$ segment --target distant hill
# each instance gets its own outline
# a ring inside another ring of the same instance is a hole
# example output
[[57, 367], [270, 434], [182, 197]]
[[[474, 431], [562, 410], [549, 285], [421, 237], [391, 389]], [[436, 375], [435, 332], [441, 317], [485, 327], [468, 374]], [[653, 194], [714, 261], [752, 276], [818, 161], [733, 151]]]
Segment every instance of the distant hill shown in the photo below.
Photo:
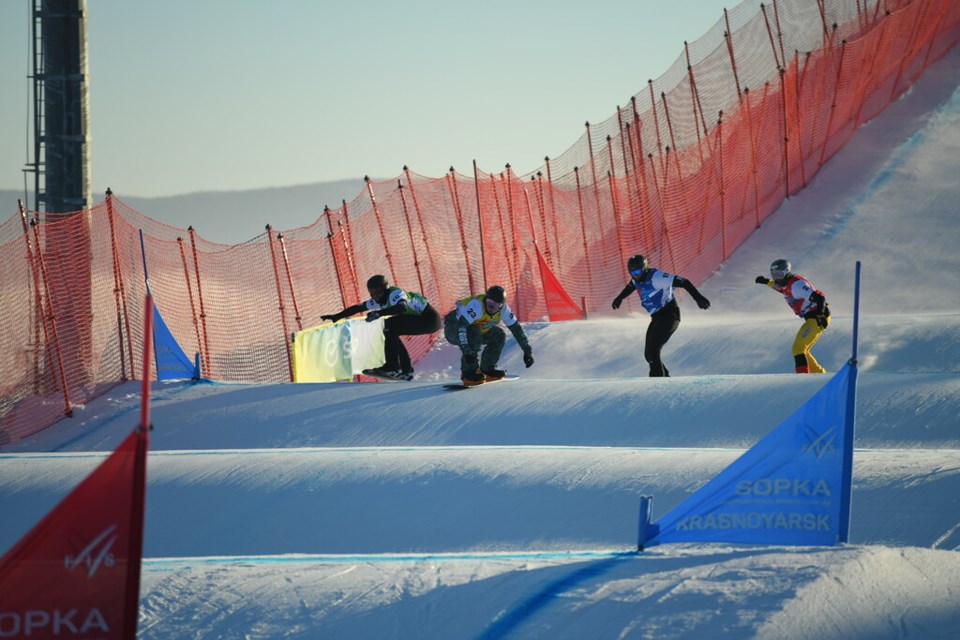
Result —
[[[244, 242], [262, 233], [267, 223], [277, 230], [290, 229], [311, 224], [322, 214], [325, 204], [333, 208], [340, 206], [342, 200], [350, 201], [360, 194], [365, 185], [362, 178], [309, 184], [238, 191], [212, 191], [160, 197], [141, 197], [114, 189], [115, 195], [129, 206], [154, 219], [169, 225], [184, 228], [191, 226], [204, 238], [211, 241], [229, 244]], [[0, 222], [17, 213], [17, 198], [23, 198], [22, 191], [0, 189]], [[104, 193], [94, 193], [94, 199], [97, 203], [104, 198]], [[29, 193], [28, 208], [33, 206], [33, 196]]]

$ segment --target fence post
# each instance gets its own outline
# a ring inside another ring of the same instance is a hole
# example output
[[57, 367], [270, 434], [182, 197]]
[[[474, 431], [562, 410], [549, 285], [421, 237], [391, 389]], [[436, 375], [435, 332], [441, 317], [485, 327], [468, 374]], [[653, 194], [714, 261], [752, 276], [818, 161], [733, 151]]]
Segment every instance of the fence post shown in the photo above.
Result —
[[657, 105], [654, 94], [652, 80], [648, 80], [648, 86], [651, 104], [651, 111], [653, 116], [658, 152], [658, 156], [661, 166], [661, 173], [665, 172], [663, 164], [663, 149], [662, 138], [659, 123], [659, 118], [657, 112]]
[[[191, 311], [191, 317], [195, 330], [198, 349], [198, 354], [202, 346], [202, 342], [200, 334], [200, 324], [197, 315], [189, 272], [189, 268], [186, 258], [182, 237], [178, 237], [177, 241], [180, 253], [188, 295], [190, 301]], [[201, 371], [203, 370], [201, 364]]]
[[[45, 357], [47, 353], [46, 348], [41, 346], [41, 326], [45, 327], [40, 274], [37, 260], [34, 256], [34, 250], [30, 237], [30, 225], [25, 207], [21, 199], [18, 199], [18, 208], [20, 212], [28, 264], [29, 264], [33, 281], [34, 295], [33, 349], [34, 355], [33, 387], [35, 396], [40, 393], [40, 354], [42, 350]], [[35, 250], [39, 253], [39, 245]]]
[[[404, 169], [408, 185], [413, 201], [415, 219], [419, 226], [420, 232], [428, 258], [428, 264], [433, 282], [435, 287], [439, 292], [439, 284], [436, 271], [436, 261], [433, 253], [430, 248], [429, 237], [424, 228], [422, 213], [412, 179], [411, 179], [409, 170], [405, 164]], [[426, 291], [422, 288], [420, 292], [426, 296]]]
[[774, 39], [766, 9], [766, 5], [761, 4], [761, 10], [764, 17], [765, 24], [775, 63], [775, 67], [778, 69], [782, 69], [785, 63], [780, 60]]
[[471, 293], [475, 292], [475, 284], [472, 266], [469, 259], [469, 252], [467, 243], [462, 210], [456, 180], [454, 168], [451, 166], [447, 176], [448, 188], [450, 189], [454, 205], [454, 209], [459, 230], [464, 261], [467, 270], [468, 286]]
[[[328, 226], [328, 232], [327, 237], [330, 254], [334, 264], [334, 271], [337, 279], [338, 287], [341, 297], [341, 308], [347, 308], [345, 285], [341, 272], [340, 262], [337, 258], [336, 246], [334, 240], [335, 234], [332, 218], [332, 214], [330, 208], [324, 205], [324, 214], [326, 218]], [[340, 223], [338, 220], [338, 228]]]
[[[338, 221], [338, 225], [343, 229], [343, 240], [344, 250], [346, 254], [353, 293], [350, 299], [362, 299], [362, 293], [360, 289], [360, 281], [358, 277], [353, 252], [354, 243], [352, 241], [351, 224], [350, 224], [348, 207], [345, 199], [342, 199], [342, 207], [343, 223]], [[345, 299], [344, 306], [347, 304]]]
[[801, 95], [804, 85], [804, 80], [808, 66], [809, 60], [809, 54], [808, 52], [802, 74], [799, 65], [799, 51], [795, 50], [794, 61], [794, 71], [795, 85], [794, 102], [796, 121], [796, 131], [797, 151], [799, 158], [799, 165], [801, 176], [801, 188], [805, 188], [807, 184], [805, 169], [806, 154], [804, 152], [803, 143], [804, 139], [803, 130], [803, 120], [800, 106], [801, 104]]
[[756, 146], [756, 142], [753, 127], [751, 102], [749, 92], [749, 88], [744, 88], [744, 99], [742, 103], [745, 107], [751, 157], [751, 172], [753, 185], [755, 217], [755, 228], [759, 228], [760, 224], [760, 212], [759, 185]]
[[521, 244], [517, 229], [517, 208], [514, 202], [514, 195], [513, 191], [514, 177], [512, 171], [511, 166], [508, 162], [505, 166], [505, 172], [501, 172], [501, 181], [503, 181], [505, 190], [506, 211], [510, 222], [511, 242], [511, 253], [513, 261], [513, 276], [517, 287], [519, 286], [521, 267], [521, 261], [519, 256]]
[[708, 128], [703, 114], [692, 65], [690, 60], [688, 43], [684, 41], [684, 49], [687, 65], [687, 70], [691, 88], [691, 101], [694, 127], [697, 137], [697, 147], [701, 165], [704, 163], [700, 126], [702, 122], [704, 137], [707, 137], [709, 147]]
[[790, 198], [790, 183], [789, 144], [789, 137], [786, 100], [787, 101], [786, 91], [785, 70], [781, 67], [778, 74], [780, 81], [780, 96], [781, 116], [780, 121], [781, 125], [784, 173], [784, 186], [785, 190], [784, 194], [785, 198]]
[[576, 180], [576, 189], [580, 222], [583, 243], [584, 255], [584, 262], [587, 269], [588, 280], [591, 289], [593, 285], [591, 266], [591, 258], [588, 245], [582, 194], [581, 182], [579, 175], [579, 169], [576, 165], [573, 169]]
[[[726, 28], [724, 35], [726, 43], [732, 71], [738, 96], [738, 101], [742, 101], [742, 93], [740, 84], [732, 39], [732, 34], [729, 21], [728, 11], [724, 7], [724, 16]], [[689, 57], [688, 62], [689, 65]]]
[[196, 243], [196, 234], [194, 229], [191, 224], [188, 228], [191, 243], [192, 255], [194, 266], [194, 272], [197, 288], [203, 339], [203, 343], [201, 352], [203, 355], [202, 370], [210, 372], [208, 377], [213, 378], [212, 362], [210, 357], [208, 329], [206, 320], [205, 307], [202, 292], [201, 278]]
[[281, 254], [284, 264], [289, 288], [295, 315], [295, 319], [299, 331], [303, 331], [302, 318], [299, 309], [293, 281], [288, 254], [284, 237], [282, 233], [277, 236], [281, 249]]
[[387, 260], [388, 266], [390, 273], [391, 281], [396, 281], [396, 271], [393, 264], [392, 256], [384, 231], [380, 209], [373, 191], [372, 183], [369, 176], [364, 176], [364, 179], [374, 212], [381, 239], [384, 249], [384, 253]]
[[[530, 176], [531, 183], [536, 189], [535, 194], [543, 239], [545, 254], [549, 261], [551, 255], [550, 246], [550, 239], [546, 223], [546, 218], [544, 208], [544, 200], [542, 178], [542, 173], [538, 171], [536, 175]], [[534, 242], [536, 242], [535, 228], [532, 219], [532, 210], [529, 203], [529, 196], [527, 190], [523, 189], [527, 200], [528, 214], [531, 218], [530, 221]]]
[[717, 136], [717, 145], [720, 175], [719, 180], [719, 191], [721, 206], [721, 261], [725, 261], [727, 257], [726, 237], [727, 221], [726, 200], [725, 193], [724, 170], [723, 135], [722, 136], [723, 112], [721, 109], [718, 116], [716, 138]]
[[[68, 384], [60, 341], [57, 326], [57, 321], [52, 299], [50, 295], [49, 280], [43, 256], [39, 234], [39, 226], [35, 218], [31, 223], [34, 233], [34, 241], [37, 248], [37, 258], [44, 289], [46, 293], [46, 311], [44, 315], [44, 325], [46, 333], [53, 341], [58, 375], [63, 394], [66, 416], [72, 417], [72, 407], [69, 397]], [[47, 320], [49, 317], [49, 325]]]
[[417, 275], [419, 290], [421, 293], [425, 293], [424, 283], [420, 269], [420, 265], [412, 231], [408, 209], [403, 191], [404, 187], [398, 178], [397, 185], [400, 195], [401, 202], [408, 233], [408, 237], [410, 244], [415, 268]]
[[285, 316], [285, 306], [283, 300], [283, 295], [280, 277], [277, 266], [276, 253], [273, 244], [273, 237], [271, 225], [267, 224], [265, 227], [267, 233], [268, 243], [270, 251], [271, 262], [275, 279], [275, 283], [278, 299], [278, 307], [284, 339], [285, 351], [288, 363], [289, 380], [294, 383], [294, 373], [292, 363], [291, 345], [288, 339], [290, 335]]
[[[650, 188], [644, 158], [645, 158], [642, 137], [642, 122], [637, 111], [636, 98], [631, 98], [633, 116], [634, 134], [636, 141], [636, 149], [631, 152], [634, 156], [636, 182], [643, 224], [642, 227], [646, 236], [646, 241], [649, 246], [653, 245], [654, 231], [652, 225], [653, 209], [650, 199]], [[631, 145], [633, 140], [631, 136]]]
[[[626, 201], [629, 212], [630, 220], [640, 221], [642, 208], [639, 202], [639, 192], [632, 187], [636, 184], [636, 167], [633, 154], [633, 148], [630, 129], [630, 123], [623, 121], [621, 109], [618, 105], [617, 109], [618, 127], [618, 133], [624, 170], [624, 176], [627, 194]], [[637, 198], [631, 197], [636, 190]]]
[[481, 286], [485, 291], [487, 287], [487, 273], [485, 247], [483, 218], [479, 188], [479, 180], [477, 164], [474, 158], [473, 164], [475, 192], [477, 207], [477, 214], [479, 234], [480, 248], [482, 267], [482, 281]]
[[514, 275], [514, 266], [510, 257], [510, 252], [506, 246], [508, 242], [506, 236], [506, 226], [504, 225], [502, 208], [496, 184], [496, 177], [492, 174], [488, 174], [490, 180], [491, 188], [493, 192], [499, 226], [503, 239], [503, 252], [508, 272], [508, 277], [511, 283], [515, 282]]
[[[664, 107], [671, 142], [671, 146], [666, 148], [666, 160], [667, 170], [669, 167], [670, 154], [671, 148], [673, 151], [674, 162], [679, 183], [679, 190], [684, 214], [688, 213], [690, 209], [683, 175], [681, 170], [679, 154], [676, 143], [671, 119], [665, 92], [661, 92], [661, 97]], [[676, 260], [676, 256], [673, 251], [669, 241], [669, 234], [667, 234], [668, 245], [673, 263], [672, 267], [675, 273], [679, 268]], [[664, 184], [666, 187], [667, 174], [665, 169], [664, 180]], [[666, 219], [666, 214], [664, 217], [664, 229], [667, 230]]]
[[[552, 179], [551, 166], [549, 156], [545, 156], [544, 160], [547, 174], [547, 182], [550, 205], [550, 214], [551, 226], [553, 230], [554, 241], [558, 254], [560, 251], [560, 245], [558, 231], [558, 220], [556, 208], [555, 189], [556, 189]], [[558, 263], [559, 265], [559, 256]]]
[[596, 156], [593, 150], [592, 137], [590, 124], [589, 121], [585, 123], [591, 173], [593, 190], [595, 198], [596, 212], [598, 223], [601, 235], [601, 240], [604, 236], [603, 229], [603, 224], [601, 212], [602, 208], [599, 187], [599, 183], [596, 171]]
[[615, 181], [612, 172], [608, 171], [607, 175], [610, 188], [611, 206], [612, 206], [614, 222], [616, 230], [618, 249], [622, 264], [623, 258], [627, 256], [628, 252], [623, 242], [622, 227], [619, 211], [617, 194], [616, 193]]
[[114, 290], [117, 315], [118, 339], [121, 353], [120, 357], [122, 380], [127, 380], [124, 344], [124, 331], [122, 327], [126, 326], [127, 349], [130, 359], [130, 371], [132, 376], [134, 371], [132, 341], [129, 328], [130, 326], [126, 302], [126, 296], [122, 270], [119, 259], [115, 226], [115, 216], [113, 204], [113, 195], [112, 190], [108, 188], [106, 192], [106, 202], [110, 232], [112, 260], [114, 275]]

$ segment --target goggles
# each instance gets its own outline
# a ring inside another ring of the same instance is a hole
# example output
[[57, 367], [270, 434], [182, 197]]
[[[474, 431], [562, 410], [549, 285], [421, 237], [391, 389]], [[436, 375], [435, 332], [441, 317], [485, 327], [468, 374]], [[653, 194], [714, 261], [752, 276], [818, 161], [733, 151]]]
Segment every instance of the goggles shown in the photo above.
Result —
[[630, 273], [631, 277], [635, 278], [639, 278], [643, 275], [644, 271], [643, 269], [639, 269], [637, 270], [631, 270]]
[[774, 280], [780, 280], [787, 276], [787, 271], [780, 269], [771, 269], [771, 275]]
[[498, 302], [488, 297], [485, 300], [485, 304], [488, 309], [497, 310], [502, 309], [503, 303]]

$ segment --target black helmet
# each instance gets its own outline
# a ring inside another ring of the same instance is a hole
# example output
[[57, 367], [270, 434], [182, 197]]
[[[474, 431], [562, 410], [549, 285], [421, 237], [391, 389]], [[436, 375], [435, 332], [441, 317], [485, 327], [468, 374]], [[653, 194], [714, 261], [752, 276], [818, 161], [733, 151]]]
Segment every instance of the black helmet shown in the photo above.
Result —
[[770, 264], [770, 271], [771, 275], [774, 280], [781, 280], [791, 275], [791, 264], [785, 259], [777, 259]]
[[630, 257], [627, 262], [627, 268], [630, 272], [646, 270], [649, 265], [648, 259], [643, 255], [638, 254]]
[[505, 300], [505, 291], [503, 287], [498, 285], [495, 285], [488, 288], [486, 292], [486, 297], [498, 303], [504, 304]]
[[387, 279], [382, 275], [377, 274], [373, 276], [368, 279], [367, 284], [367, 288], [368, 290], [381, 288], [386, 289], [388, 286]]

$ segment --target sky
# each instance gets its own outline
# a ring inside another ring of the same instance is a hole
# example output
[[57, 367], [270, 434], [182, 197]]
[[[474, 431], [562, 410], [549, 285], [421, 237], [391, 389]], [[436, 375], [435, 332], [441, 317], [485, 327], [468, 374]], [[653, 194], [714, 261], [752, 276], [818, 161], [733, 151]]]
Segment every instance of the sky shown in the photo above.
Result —
[[[648, 319], [638, 312], [575, 322], [526, 324], [537, 363], [523, 370], [519, 348], [510, 338], [500, 364], [521, 379], [450, 394], [438, 384], [456, 374], [457, 350], [441, 344], [418, 363], [415, 383], [337, 384], [154, 384], [139, 638], [711, 638], [957, 638], [960, 634], [960, 318], [956, 295], [960, 138], [960, 56], [957, 51], [931, 68], [914, 88], [861, 130], [806, 188], [783, 205], [700, 289], [715, 305], [703, 312], [683, 297], [683, 323], [663, 351], [672, 379], [645, 379], [640, 346]], [[851, 356], [854, 262], [864, 266], [850, 544], [831, 548], [710, 544], [661, 545], [635, 555], [639, 495], [654, 495], [654, 520], [724, 468], [821, 388], [829, 377], [793, 375], [789, 347], [799, 323], [777, 294], [752, 282], [775, 257], [786, 257], [828, 295], [834, 320], [813, 353], [833, 373]], [[0, 551], [6, 550], [128, 434], [138, 421], [138, 384], [132, 381], [77, 409], [74, 417], [0, 451]]]
[[[544, 156], [558, 156], [583, 134], [585, 121], [604, 121], [681, 56], [684, 42], [700, 39], [734, 4], [720, 0], [551, 2], [547, 11], [542, 5], [494, 0], [481, 5], [433, 0], [400, 3], [377, 0], [288, 0], [278, 3], [243, 0], [132, 2], [124, 0], [88, 0], [92, 191], [100, 195], [109, 187], [121, 194], [148, 198], [204, 191], [241, 190], [363, 178], [386, 179], [400, 175], [404, 164], [420, 175], [440, 177], [452, 167], [470, 174], [473, 161], [490, 173], [510, 162], [519, 175], [541, 166]], [[23, 168], [28, 158], [29, 52], [29, 0], [3, 0], [0, 11], [0, 189], [23, 190]]]

